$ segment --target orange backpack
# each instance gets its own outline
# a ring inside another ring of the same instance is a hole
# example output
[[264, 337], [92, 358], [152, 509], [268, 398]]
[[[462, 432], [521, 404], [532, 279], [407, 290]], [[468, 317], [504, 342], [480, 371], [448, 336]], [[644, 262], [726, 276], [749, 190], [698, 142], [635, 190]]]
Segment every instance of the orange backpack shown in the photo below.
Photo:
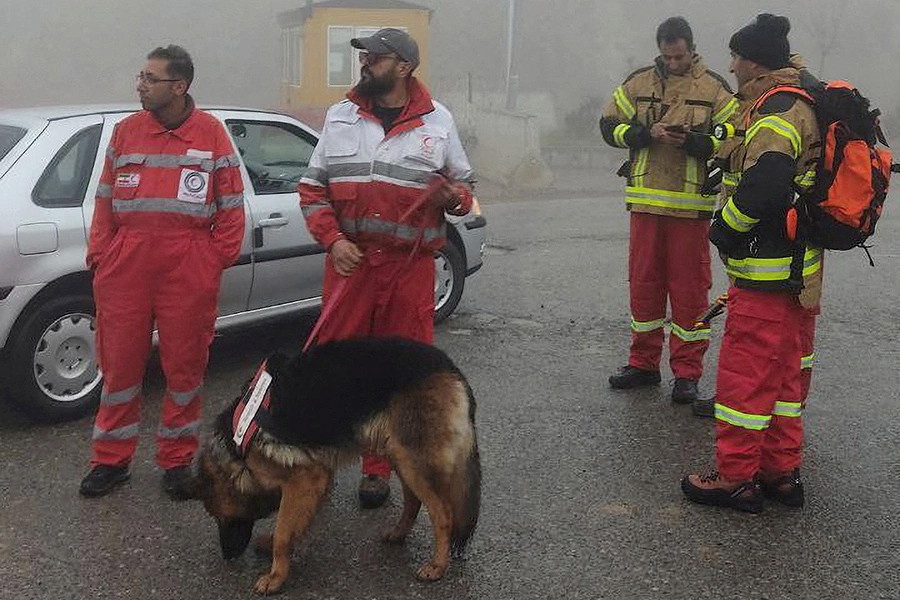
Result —
[[816, 180], [813, 188], [798, 190], [798, 198], [788, 214], [788, 238], [803, 240], [827, 249], [845, 250], [860, 246], [873, 234], [887, 195], [891, 172], [897, 170], [878, 122], [879, 110], [870, 108], [870, 103], [855, 87], [844, 81], [831, 81], [807, 88], [788, 86], [778, 86], [766, 92], [753, 106], [754, 112], [768, 97], [781, 92], [794, 93], [813, 107], [821, 135], [823, 151], [816, 168]]

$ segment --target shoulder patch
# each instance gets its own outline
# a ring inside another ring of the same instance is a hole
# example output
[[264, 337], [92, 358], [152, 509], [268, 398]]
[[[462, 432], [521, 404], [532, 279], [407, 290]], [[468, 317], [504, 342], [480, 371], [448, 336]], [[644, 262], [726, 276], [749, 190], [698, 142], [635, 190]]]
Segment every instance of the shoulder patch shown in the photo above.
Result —
[[791, 109], [799, 98], [797, 95], [790, 92], [778, 92], [765, 100], [759, 108], [757, 112], [761, 115], [778, 114], [783, 113]]
[[712, 77], [718, 81], [724, 88], [729, 94], [733, 94], [733, 91], [726, 79], [717, 73], [711, 70], [707, 69], [706, 74]]
[[647, 71], [654, 69], [654, 65], [650, 65], [636, 70], [627, 76], [623, 83], [626, 83], [632, 79], [636, 76]]

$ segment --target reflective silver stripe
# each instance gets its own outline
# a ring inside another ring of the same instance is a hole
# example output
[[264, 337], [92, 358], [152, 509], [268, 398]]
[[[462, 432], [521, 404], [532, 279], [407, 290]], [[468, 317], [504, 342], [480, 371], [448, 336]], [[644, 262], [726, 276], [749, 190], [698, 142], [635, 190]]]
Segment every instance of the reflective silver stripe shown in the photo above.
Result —
[[812, 369], [814, 364], [815, 356], [816, 356], [814, 352], [806, 356], [801, 357], [801, 369]]
[[113, 191], [113, 186], [108, 184], [100, 183], [97, 188], [96, 197], [107, 198], [111, 198]]
[[798, 418], [802, 416], [802, 403], [798, 402], [790, 402], [776, 401], [772, 414], [778, 416], [794, 418]]
[[626, 190], [626, 203], [648, 205], [676, 209], [711, 212], [715, 211], [716, 197], [706, 197], [696, 194], [634, 187], [628, 186]]
[[635, 332], [640, 333], [648, 333], [663, 328], [664, 324], [664, 319], [658, 319], [644, 322], [638, 321], [632, 317], [630, 323], [630, 329]]
[[186, 392], [176, 392], [169, 390], [169, 393], [174, 403], [179, 406], [183, 407], [189, 404], [200, 392], [203, 386], [201, 385], [194, 389]]
[[222, 210], [242, 207], [244, 203], [244, 198], [243, 194], [236, 194], [234, 195], [228, 195], [222, 196], [216, 199], [216, 204], [217, 208]]
[[[371, 218], [352, 219], [348, 218], [340, 218], [340, 226], [342, 231], [347, 234], [366, 233], [388, 235], [406, 241], [415, 241], [421, 232], [419, 228], [407, 225], [401, 225], [394, 222]], [[422, 234], [424, 243], [430, 242], [436, 239], [446, 237], [446, 227], [443, 223], [440, 227], [432, 228], [425, 228]]]
[[372, 170], [372, 175], [379, 175], [401, 181], [405, 181], [414, 183], [427, 184], [433, 175], [433, 171], [429, 170], [420, 170], [403, 167], [388, 163], [376, 161], [373, 165]]
[[100, 404], [107, 406], [113, 406], [127, 403], [130, 401], [141, 392], [142, 386], [139, 384], [129, 388], [114, 392], [110, 392], [104, 387], [101, 393]]
[[722, 208], [721, 213], [722, 218], [731, 229], [743, 233], [750, 231], [760, 220], [749, 216], [740, 211], [734, 202], [733, 197], [729, 197], [725, 204]]
[[327, 186], [329, 179], [328, 172], [324, 169], [320, 168], [308, 167], [300, 181], [303, 183], [314, 185]]
[[627, 133], [631, 126], [626, 123], [621, 123], [614, 128], [613, 135], [614, 142], [619, 146], [624, 148], [628, 146], [624, 138], [625, 134]]
[[715, 123], [724, 123], [737, 111], [739, 104], [737, 98], [732, 98], [720, 111], [713, 116], [712, 121]]
[[618, 107], [626, 117], [628, 120], [634, 118], [636, 111], [634, 105], [631, 103], [626, 94], [623, 86], [619, 86], [614, 92], [613, 96], [615, 102]]
[[328, 180], [345, 177], [354, 177], [369, 176], [371, 172], [371, 165], [368, 163], [338, 163], [329, 165], [327, 171]]
[[771, 420], [771, 415], [754, 415], [737, 411], [719, 403], [715, 403], [715, 418], [735, 426], [751, 430], [763, 430], [769, 427]]
[[94, 427], [92, 436], [93, 440], [98, 440], [121, 441], [128, 440], [137, 437], [139, 430], [139, 424], [135, 423], [124, 427], [107, 431], [101, 429], [95, 425]]
[[162, 426], [159, 427], [157, 434], [157, 438], [168, 439], [177, 439], [187, 437], [195, 437], [198, 435], [200, 426], [200, 421], [198, 420], [180, 427], [174, 428], [169, 428]]
[[308, 218], [315, 213], [321, 210], [332, 207], [329, 203], [324, 201], [320, 201], [312, 204], [306, 205], [301, 206], [301, 210], [305, 218]]
[[121, 155], [115, 160], [115, 167], [118, 168], [131, 164], [143, 165], [147, 167], [158, 168], [171, 168], [194, 167], [206, 172], [214, 171], [216, 162], [212, 160], [196, 156], [177, 154], [151, 154], [133, 153]]
[[216, 210], [216, 206], [212, 204], [205, 204], [186, 202], [175, 199], [163, 198], [141, 198], [132, 200], [112, 199], [113, 212], [158, 212], [173, 213], [200, 218], [209, 218]]
[[238, 167], [240, 164], [240, 160], [236, 154], [231, 154], [229, 155], [223, 156], [215, 160], [214, 166], [214, 170], [217, 170], [230, 167]]
[[689, 343], [694, 342], [709, 341], [711, 333], [710, 328], [706, 328], [687, 330], [672, 322], [672, 333], [681, 340]]

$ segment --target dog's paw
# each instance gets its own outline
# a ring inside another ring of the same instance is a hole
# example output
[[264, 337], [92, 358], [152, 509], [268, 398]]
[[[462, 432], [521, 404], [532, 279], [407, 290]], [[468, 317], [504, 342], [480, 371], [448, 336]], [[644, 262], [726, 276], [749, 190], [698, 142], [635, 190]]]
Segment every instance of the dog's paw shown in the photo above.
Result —
[[407, 530], [394, 527], [382, 533], [381, 541], [388, 544], [394, 544], [399, 545], [405, 543], [408, 534]]
[[254, 587], [255, 593], [262, 595], [271, 595], [279, 592], [286, 578], [267, 573], [259, 577]]
[[417, 571], [416, 576], [420, 581], [435, 581], [442, 578], [447, 569], [447, 565], [439, 565], [431, 561], [422, 565]]

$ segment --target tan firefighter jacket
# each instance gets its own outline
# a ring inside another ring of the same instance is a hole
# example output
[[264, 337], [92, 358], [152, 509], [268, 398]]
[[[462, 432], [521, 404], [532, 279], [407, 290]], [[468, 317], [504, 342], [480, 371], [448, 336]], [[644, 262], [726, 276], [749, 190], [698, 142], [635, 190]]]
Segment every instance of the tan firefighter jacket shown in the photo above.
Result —
[[[715, 154], [720, 143], [711, 136], [713, 125], [727, 121], [737, 111], [738, 103], [724, 78], [706, 68], [700, 56], [695, 55], [690, 71], [684, 76], [667, 75], [661, 59], [657, 58], [654, 65], [635, 71], [617, 88], [605, 110], [600, 125], [605, 140], [612, 146], [629, 149], [628, 179], [626, 189], [626, 206], [630, 211], [689, 218], [709, 218], [716, 208], [716, 195], [703, 195], [700, 190], [707, 177], [707, 159]], [[653, 142], [650, 136], [650, 127], [658, 122], [668, 125], [681, 125], [690, 133], [683, 149]]]

